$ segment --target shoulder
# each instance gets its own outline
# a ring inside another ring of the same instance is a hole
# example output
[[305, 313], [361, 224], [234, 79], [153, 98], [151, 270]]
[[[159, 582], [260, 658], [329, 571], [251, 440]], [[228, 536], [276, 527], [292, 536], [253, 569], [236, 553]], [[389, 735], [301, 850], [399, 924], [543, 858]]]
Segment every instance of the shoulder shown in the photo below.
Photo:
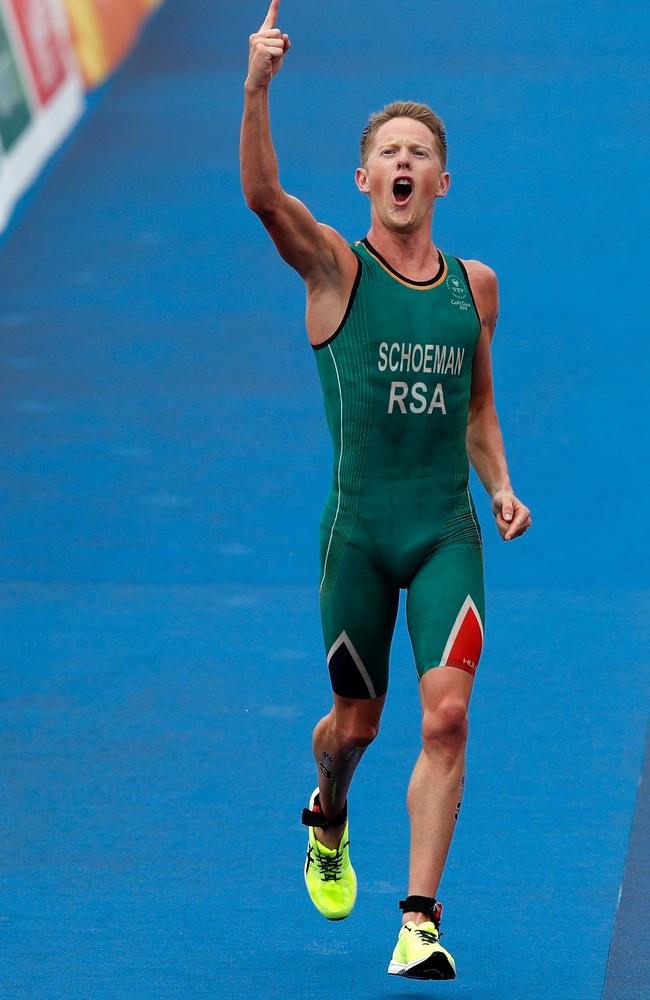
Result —
[[478, 289], [489, 293], [491, 291], [496, 292], [498, 287], [497, 276], [495, 271], [489, 266], [478, 260], [460, 260], [466, 270], [474, 291]]
[[498, 291], [498, 283], [496, 273], [492, 268], [478, 260], [461, 260], [470, 283], [471, 290], [482, 325], [487, 326], [491, 340], [496, 324], [499, 310]]

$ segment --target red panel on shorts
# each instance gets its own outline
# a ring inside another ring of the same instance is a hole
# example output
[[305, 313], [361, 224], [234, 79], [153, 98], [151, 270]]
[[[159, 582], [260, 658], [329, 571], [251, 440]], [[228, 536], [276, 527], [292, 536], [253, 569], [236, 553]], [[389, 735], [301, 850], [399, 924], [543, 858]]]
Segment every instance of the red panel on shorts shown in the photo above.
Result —
[[473, 675], [476, 670], [481, 654], [483, 641], [481, 625], [473, 606], [470, 605], [467, 609], [457, 634], [454, 640], [446, 661], [448, 665], [463, 669]]

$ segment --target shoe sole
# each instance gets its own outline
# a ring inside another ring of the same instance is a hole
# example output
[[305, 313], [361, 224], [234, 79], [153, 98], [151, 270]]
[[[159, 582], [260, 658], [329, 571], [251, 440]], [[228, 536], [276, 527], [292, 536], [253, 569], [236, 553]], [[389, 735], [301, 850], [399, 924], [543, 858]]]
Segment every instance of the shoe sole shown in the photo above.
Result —
[[405, 978], [424, 980], [450, 980], [456, 977], [455, 968], [445, 954], [441, 951], [435, 952], [424, 960], [406, 965], [391, 961], [387, 969], [388, 974], [395, 975]]

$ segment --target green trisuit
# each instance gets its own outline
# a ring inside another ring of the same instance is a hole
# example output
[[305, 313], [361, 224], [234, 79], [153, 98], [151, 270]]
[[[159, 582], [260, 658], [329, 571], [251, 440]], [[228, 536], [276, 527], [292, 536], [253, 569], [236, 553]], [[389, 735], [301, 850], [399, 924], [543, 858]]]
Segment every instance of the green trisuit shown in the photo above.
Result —
[[465, 269], [456, 258], [439, 253], [439, 272], [431, 281], [413, 282], [398, 274], [365, 239], [350, 246], [358, 258], [358, 272], [346, 314], [336, 333], [314, 349], [334, 448], [333, 483], [321, 519], [321, 619], [333, 691], [347, 698], [379, 697], [387, 691], [390, 646], [397, 613], [400, 588], [407, 588], [407, 622], [419, 675], [438, 664], [458, 667], [474, 674], [481, 653], [485, 611], [481, 533], [468, 484], [469, 469], [466, 434], [473, 357], [480, 333], [480, 322]]

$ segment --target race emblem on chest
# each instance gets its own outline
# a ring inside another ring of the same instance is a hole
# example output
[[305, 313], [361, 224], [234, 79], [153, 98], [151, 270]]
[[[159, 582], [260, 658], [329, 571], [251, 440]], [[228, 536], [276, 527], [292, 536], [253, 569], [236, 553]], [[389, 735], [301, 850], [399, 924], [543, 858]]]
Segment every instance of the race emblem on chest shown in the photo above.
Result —
[[458, 308], [462, 311], [466, 311], [470, 308], [471, 303], [467, 288], [465, 283], [462, 279], [455, 275], [449, 275], [446, 280], [446, 285], [450, 293], [450, 304]]

